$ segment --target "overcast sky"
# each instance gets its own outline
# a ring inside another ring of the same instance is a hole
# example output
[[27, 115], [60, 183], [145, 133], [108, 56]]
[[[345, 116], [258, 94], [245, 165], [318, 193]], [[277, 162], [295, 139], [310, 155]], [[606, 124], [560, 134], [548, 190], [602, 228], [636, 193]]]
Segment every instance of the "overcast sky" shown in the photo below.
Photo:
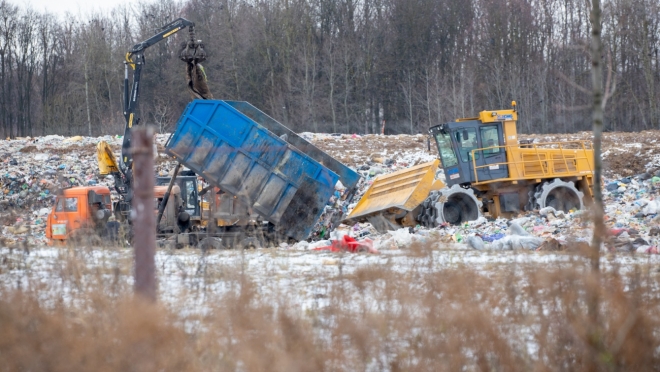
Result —
[[103, 10], [109, 10], [120, 4], [128, 4], [130, 0], [33, 0], [21, 1], [11, 0], [11, 2], [20, 6], [24, 6], [27, 4], [31, 4], [32, 8], [40, 12], [46, 10], [51, 13], [62, 15], [68, 11], [75, 15], [80, 14], [88, 14], [89, 12]]

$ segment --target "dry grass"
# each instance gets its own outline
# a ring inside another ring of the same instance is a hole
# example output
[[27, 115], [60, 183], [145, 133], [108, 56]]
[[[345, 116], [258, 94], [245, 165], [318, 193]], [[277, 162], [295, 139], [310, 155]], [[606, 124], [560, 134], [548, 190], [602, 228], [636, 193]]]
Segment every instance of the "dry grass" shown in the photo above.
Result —
[[162, 308], [124, 299], [114, 302], [103, 300], [93, 302], [93, 307], [84, 312], [61, 306], [46, 311], [34, 298], [18, 293], [3, 297], [0, 307], [0, 353], [4, 362], [0, 369], [10, 371], [129, 371], [188, 370], [194, 367], [193, 350], [187, 334], [173, 324], [171, 317]]
[[[0, 371], [59, 371], [98, 370], [155, 371], [159, 370], [314, 371], [364, 370], [369, 371], [515, 371], [614, 370], [647, 371], [660, 369], [657, 269], [645, 264], [632, 265], [623, 270], [613, 266], [594, 279], [580, 257], [549, 264], [493, 264], [491, 268], [478, 270], [462, 265], [439, 269], [431, 257], [438, 252], [422, 245], [412, 248], [409, 267], [403, 271], [390, 264], [370, 264], [342, 272], [341, 265], [356, 256], [338, 256], [338, 274], [324, 278], [322, 290], [300, 295], [297, 288], [272, 287], [276, 295], [265, 298], [264, 291], [272, 291], [269, 283], [256, 282], [240, 265], [211, 265], [200, 255], [185, 276], [162, 270], [160, 275], [177, 275], [179, 280], [189, 284], [181, 298], [150, 304], [134, 299], [126, 279], [131, 275], [130, 260], [108, 249], [103, 259], [95, 258], [89, 266], [90, 257], [98, 254], [97, 250], [63, 249], [54, 262], [51, 279], [67, 289], [58, 301], [45, 300], [43, 295], [51, 283], [31, 283], [21, 289], [2, 289], [0, 305]], [[600, 307], [596, 333], [590, 332], [586, 303], [592, 294], [598, 295]], [[14, 265], [2, 264], [2, 271], [35, 270], [24, 263], [4, 259]], [[223, 283], [233, 288], [220, 295], [212, 287]], [[279, 251], [264, 251], [274, 259], [286, 260]], [[317, 304], [301, 311], [300, 298]], [[177, 252], [172, 255], [195, 255], [200, 252]], [[186, 312], [200, 303], [203, 310]]]

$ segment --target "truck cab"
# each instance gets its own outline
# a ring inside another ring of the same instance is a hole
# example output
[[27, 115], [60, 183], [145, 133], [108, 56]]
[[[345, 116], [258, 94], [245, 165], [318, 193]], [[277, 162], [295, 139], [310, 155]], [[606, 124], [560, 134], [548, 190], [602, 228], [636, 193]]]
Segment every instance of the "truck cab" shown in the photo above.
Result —
[[102, 186], [88, 186], [84, 187], [74, 187], [63, 190], [61, 194], [57, 196], [55, 203], [47, 218], [46, 237], [52, 242], [64, 242], [75, 234], [91, 230], [102, 235], [107, 233], [106, 226], [111, 213], [112, 204], [110, 192], [109, 188]]
[[[192, 226], [207, 226], [210, 221], [211, 229], [214, 230], [218, 227], [243, 226], [247, 225], [252, 221], [258, 219], [258, 215], [253, 213], [251, 215], [245, 197], [238, 197], [227, 193], [216, 187], [213, 187], [202, 196], [201, 187], [198, 177], [193, 171], [183, 171], [181, 175], [177, 176], [175, 183], [180, 189], [180, 199], [184, 209], [190, 217]], [[171, 177], [156, 177], [156, 184], [157, 188], [166, 186], [170, 183]]]
[[[183, 207], [193, 220], [201, 220], [202, 212], [199, 200], [199, 187], [197, 175], [192, 172], [182, 172], [183, 174], [176, 177], [175, 184], [179, 186], [181, 199], [183, 202]], [[157, 186], [166, 186], [170, 183], [171, 177], [157, 177], [155, 184]]]

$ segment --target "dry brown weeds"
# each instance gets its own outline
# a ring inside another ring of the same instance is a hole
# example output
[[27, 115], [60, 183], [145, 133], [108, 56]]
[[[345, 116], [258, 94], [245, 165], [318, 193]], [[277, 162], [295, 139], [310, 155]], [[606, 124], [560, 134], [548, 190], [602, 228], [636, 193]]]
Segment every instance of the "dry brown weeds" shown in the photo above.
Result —
[[[221, 296], [206, 293], [205, 302], [209, 310], [187, 318], [171, 307], [134, 300], [127, 285], [119, 286], [110, 296], [107, 278], [126, 269], [126, 261], [92, 269], [97, 281], [84, 280], [86, 266], [77, 263], [76, 254], [62, 254], [62, 265], [57, 274], [63, 282], [79, 283], [75, 300], [44, 305], [35, 291], [3, 291], [0, 304], [0, 371], [105, 371], [212, 370], [253, 371], [460, 371], [521, 371], [610, 370], [647, 371], [660, 369], [658, 314], [660, 310], [655, 268], [641, 265], [629, 270], [606, 269], [597, 279], [590, 275], [584, 260], [576, 258], [559, 264], [537, 265], [500, 264], [485, 272], [465, 267], [436, 270], [423, 259], [408, 272], [399, 272], [388, 265], [371, 265], [329, 279], [330, 290], [319, 299], [324, 305], [304, 312], [288, 295], [268, 304], [260, 294], [260, 287], [238, 268], [219, 276], [211, 270], [197, 270], [210, 277], [204, 280], [233, 281], [237, 290]], [[599, 298], [598, 340], [588, 340], [587, 299], [594, 292]], [[430, 249], [417, 246], [413, 259], [433, 254]]]

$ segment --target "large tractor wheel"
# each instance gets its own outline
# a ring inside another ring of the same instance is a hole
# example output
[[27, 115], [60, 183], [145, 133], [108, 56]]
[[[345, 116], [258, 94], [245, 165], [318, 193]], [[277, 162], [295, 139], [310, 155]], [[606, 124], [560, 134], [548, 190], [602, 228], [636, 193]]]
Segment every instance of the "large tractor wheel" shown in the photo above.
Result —
[[420, 210], [416, 218], [419, 223], [427, 228], [431, 228], [436, 226], [435, 221], [437, 217], [437, 211], [434, 205], [437, 201], [440, 196], [440, 191], [431, 191], [429, 195], [420, 206]]
[[537, 187], [534, 195], [534, 199], [536, 203], [536, 208], [541, 209], [547, 207], [552, 207], [556, 210], [560, 210], [566, 213], [572, 210], [584, 208], [583, 199], [584, 194], [576, 189], [574, 182], [567, 182], [557, 178], [549, 182], [545, 182]]
[[478, 219], [481, 214], [482, 202], [478, 200], [471, 189], [464, 189], [459, 185], [455, 185], [450, 188], [446, 188], [441, 190], [431, 192], [427, 198], [422, 204], [417, 219], [421, 224], [427, 227], [433, 227], [443, 223], [448, 223], [454, 225], [464, 222]]
[[264, 245], [262, 244], [261, 240], [254, 236], [250, 236], [243, 239], [238, 243], [238, 248], [243, 249], [258, 249], [263, 248]]

